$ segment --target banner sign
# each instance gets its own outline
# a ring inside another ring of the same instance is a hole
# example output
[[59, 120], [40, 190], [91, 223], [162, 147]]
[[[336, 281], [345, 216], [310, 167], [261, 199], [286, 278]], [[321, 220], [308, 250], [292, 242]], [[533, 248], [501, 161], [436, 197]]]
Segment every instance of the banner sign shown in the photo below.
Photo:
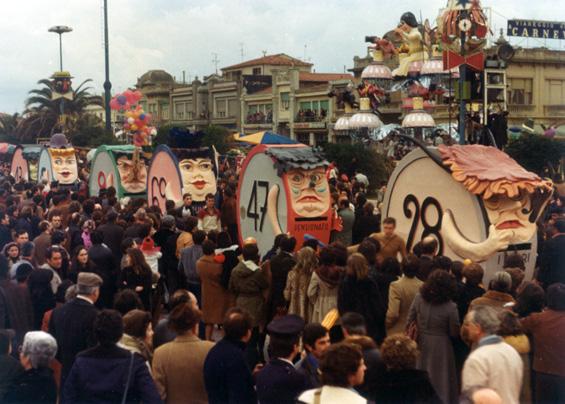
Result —
[[565, 22], [555, 22], [547, 21], [529, 20], [514, 19], [508, 20], [507, 29], [507, 36], [547, 39], [565, 39]]
[[262, 75], [243, 75], [243, 85], [246, 90], [248, 94], [252, 94], [262, 90], [268, 87], [272, 86], [272, 76]]

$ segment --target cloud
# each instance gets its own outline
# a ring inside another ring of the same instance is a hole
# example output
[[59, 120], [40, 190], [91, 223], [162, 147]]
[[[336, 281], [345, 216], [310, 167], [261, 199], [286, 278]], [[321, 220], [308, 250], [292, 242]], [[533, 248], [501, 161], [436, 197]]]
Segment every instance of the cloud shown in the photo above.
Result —
[[[242, 45], [245, 59], [260, 57], [263, 51], [270, 53], [283, 52], [299, 58], [307, 57], [319, 72], [340, 72], [352, 66], [354, 56], [366, 54], [364, 35], [382, 34], [394, 27], [404, 11], [412, 10], [418, 17], [434, 19], [447, 0], [399, 0], [394, 3], [374, 0], [326, 1], [281, 0], [264, 2], [256, 0], [120, 0], [109, 1], [110, 55], [110, 73], [114, 91], [121, 91], [135, 84], [137, 78], [150, 69], [164, 69], [181, 80], [183, 69], [190, 78], [207, 75], [213, 72], [212, 53], [217, 53], [220, 67], [240, 62]], [[75, 84], [92, 77], [94, 90], [99, 93], [103, 92], [104, 66], [102, 0], [28, 0], [15, 2], [4, 0], [0, 28], [0, 48], [4, 52], [0, 69], [0, 111], [10, 113], [23, 110], [26, 95], [39, 79], [50, 76], [58, 67], [58, 43], [56, 35], [46, 31], [52, 25], [70, 25], [74, 32], [63, 35], [64, 67], [75, 76]], [[500, 29], [506, 25], [504, 17], [561, 20], [565, 20], [565, 9], [555, 7], [555, 0], [540, 0], [535, 3], [525, 0], [482, 1], [484, 6], [496, 6], [493, 13], [493, 26]], [[530, 41], [529, 46], [541, 46], [536, 42]]]

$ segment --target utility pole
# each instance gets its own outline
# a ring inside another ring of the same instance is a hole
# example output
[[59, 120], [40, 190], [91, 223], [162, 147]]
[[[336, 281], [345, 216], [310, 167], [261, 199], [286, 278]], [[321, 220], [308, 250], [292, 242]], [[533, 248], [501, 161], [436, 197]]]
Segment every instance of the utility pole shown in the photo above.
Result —
[[218, 72], [218, 63], [219, 65], [218, 54], [216, 53], [212, 53], [213, 57], [212, 62], [214, 64], [215, 68], [215, 74], [219, 73]]
[[109, 73], [109, 57], [108, 22], [108, 13], [107, 0], [104, 0], [104, 38], [105, 60], [105, 78], [104, 87], [105, 95], [104, 93], [105, 103], [105, 127], [108, 132], [112, 131], [111, 120], [110, 100], [111, 100], [111, 85]]

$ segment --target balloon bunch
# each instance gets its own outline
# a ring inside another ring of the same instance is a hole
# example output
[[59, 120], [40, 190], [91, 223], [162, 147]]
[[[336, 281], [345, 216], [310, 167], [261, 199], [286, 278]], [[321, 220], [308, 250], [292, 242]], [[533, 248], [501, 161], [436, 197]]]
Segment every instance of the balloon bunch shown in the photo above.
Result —
[[155, 128], [149, 125], [151, 121], [151, 114], [146, 113], [140, 105], [136, 105], [143, 95], [138, 91], [126, 90], [126, 91], [113, 97], [110, 103], [110, 107], [115, 110], [121, 111], [125, 111], [125, 116], [123, 125], [123, 129], [131, 134], [134, 145], [139, 147], [151, 145], [151, 136], [155, 136], [157, 132]]
[[151, 115], [147, 113], [146, 114], [139, 104], [135, 109], [127, 111], [126, 110], [124, 124], [124, 130], [128, 131], [132, 134], [134, 146], [145, 146], [151, 144], [150, 139], [151, 136], [155, 136], [157, 132], [155, 128], [148, 125], [151, 121]]
[[110, 104], [111, 109], [119, 111], [123, 111], [131, 109], [134, 105], [138, 103], [142, 96], [141, 92], [137, 90], [133, 91], [128, 89], [122, 93], [116, 95], [111, 99]]

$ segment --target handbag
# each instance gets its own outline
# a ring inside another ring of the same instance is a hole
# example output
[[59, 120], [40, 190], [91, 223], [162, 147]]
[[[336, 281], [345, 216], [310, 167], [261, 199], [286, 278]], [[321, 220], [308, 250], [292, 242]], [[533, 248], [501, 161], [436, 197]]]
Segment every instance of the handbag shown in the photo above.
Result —
[[128, 373], [125, 387], [121, 402], [121, 404], [125, 404], [126, 403], [127, 395], [131, 379], [133, 366], [134, 358], [134, 353], [130, 351], [130, 359]]

